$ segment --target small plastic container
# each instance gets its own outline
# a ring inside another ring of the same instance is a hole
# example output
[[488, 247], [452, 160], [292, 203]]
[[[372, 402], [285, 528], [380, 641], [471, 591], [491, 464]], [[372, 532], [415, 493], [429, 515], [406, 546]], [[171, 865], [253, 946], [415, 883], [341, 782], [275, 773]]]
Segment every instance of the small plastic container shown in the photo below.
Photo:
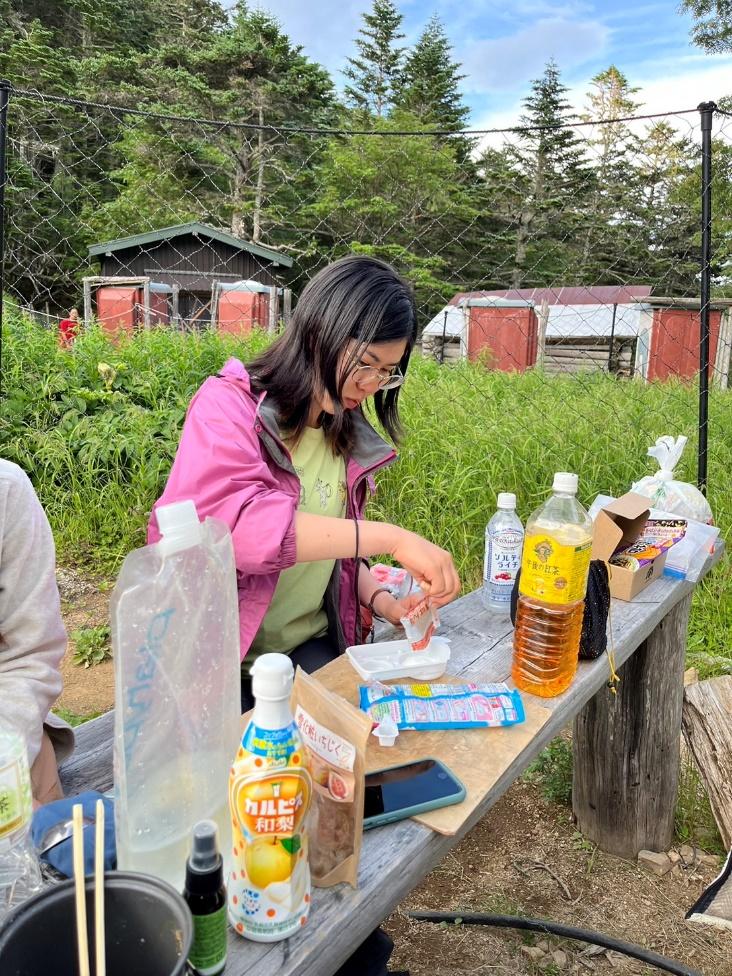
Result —
[[425, 650], [418, 652], [412, 650], [408, 640], [402, 640], [352, 646], [346, 649], [346, 655], [359, 676], [365, 680], [393, 680], [410, 677], [416, 680], [433, 680], [443, 676], [450, 658], [450, 650], [448, 640], [439, 636], [433, 636], [429, 645]]
[[378, 738], [380, 747], [393, 747], [399, 734], [398, 727], [390, 715], [386, 714], [372, 731], [372, 735]]

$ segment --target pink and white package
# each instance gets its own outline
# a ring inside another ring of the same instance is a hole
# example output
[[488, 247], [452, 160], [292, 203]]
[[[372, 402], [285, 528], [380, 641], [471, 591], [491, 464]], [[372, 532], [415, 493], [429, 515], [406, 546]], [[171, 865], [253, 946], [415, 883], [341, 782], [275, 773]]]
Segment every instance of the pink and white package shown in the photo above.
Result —
[[437, 612], [429, 603], [429, 598], [425, 597], [411, 610], [401, 620], [407, 638], [413, 651], [423, 651], [428, 647], [432, 637], [439, 623]]
[[370, 567], [371, 574], [380, 585], [387, 587], [393, 597], [398, 600], [403, 598], [409, 594], [412, 590], [413, 582], [411, 575], [403, 568], [390, 566], [378, 563]]

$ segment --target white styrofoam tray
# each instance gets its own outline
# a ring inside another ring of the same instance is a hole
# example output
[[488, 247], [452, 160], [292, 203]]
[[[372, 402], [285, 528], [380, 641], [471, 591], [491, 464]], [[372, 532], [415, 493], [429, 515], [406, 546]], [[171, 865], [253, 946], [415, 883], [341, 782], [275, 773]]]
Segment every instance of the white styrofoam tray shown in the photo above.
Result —
[[352, 646], [345, 649], [352, 666], [363, 680], [391, 680], [410, 677], [417, 680], [433, 680], [443, 676], [450, 658], [449, 642], [444, 638], [434, 635], [425, 651], [412, 651], [408, 641], [402, 640]]

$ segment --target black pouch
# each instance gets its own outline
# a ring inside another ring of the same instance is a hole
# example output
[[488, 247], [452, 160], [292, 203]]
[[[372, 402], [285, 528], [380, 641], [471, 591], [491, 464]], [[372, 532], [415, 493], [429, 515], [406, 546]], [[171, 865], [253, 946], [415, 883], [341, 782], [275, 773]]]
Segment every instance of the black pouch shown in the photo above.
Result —
[[[606, 562], [593, 559], [590, 563], [579, 651], [579, 659], [594, 660], [601, 656], [607, 649], [607, 625], [610, 603], [609, 578]], [[520, 569], [512, 592], [510, 613], [512, 622], [515, 626], [517, 604], [519, 595]]]

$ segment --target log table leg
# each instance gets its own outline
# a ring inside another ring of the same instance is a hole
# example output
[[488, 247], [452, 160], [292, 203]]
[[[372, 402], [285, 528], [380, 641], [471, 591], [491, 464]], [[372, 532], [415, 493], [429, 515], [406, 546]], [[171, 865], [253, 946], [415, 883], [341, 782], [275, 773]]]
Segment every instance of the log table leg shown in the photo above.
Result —
[[605, 852], [633, 859], [640, 850], [666, 851], [672, 844], [679, 770], [683, 683], [688, 621], [691, 599], [691, 594], [676, 605], [619, 670], [620, 680], [616, 696], [602, 688], [574, 719], [573, 744], [574, 754], [573, 807], [578, 829]]

